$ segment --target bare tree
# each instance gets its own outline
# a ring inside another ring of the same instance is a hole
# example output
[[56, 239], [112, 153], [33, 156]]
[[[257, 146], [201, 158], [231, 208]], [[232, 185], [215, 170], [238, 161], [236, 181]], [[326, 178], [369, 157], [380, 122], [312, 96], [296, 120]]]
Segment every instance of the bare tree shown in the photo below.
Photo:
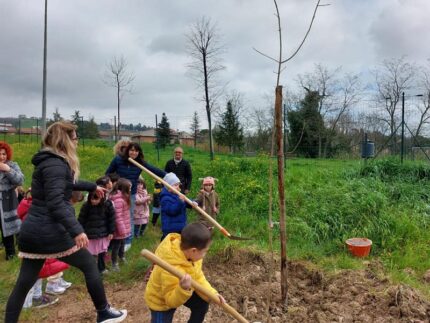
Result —
[[[321, 64], [315, 64], [314, 71], [303, 75], [298, 74], [298, 81], [302, 88], [308, 92], [313, 91], [317, 92], [319, 96], [319, 112], [323, 119], [326, 120], [328, 115], [333, 113], [333, 102], [335, 99], [335, 93], [338, 80], [337, 81], [337, 76], [341, 68], [338, 68], [331, 70]], [[318, 157], [322, 157], [323, 151], [323, 142], [327, 134], [324, 127], [318, 130]]]
[[271, 134], [273, 130], [273, 105], [272, 108], [268, 110], [267, 108], [256, 108], [247, 114], [246, 118], [248, 121], [249, 132], [248, 132], [246, 137], [247, 145], [247, 149], [257, 150], [270, 151]]
[[420, 114], [420, 118], [419, 119], [418, 124], [415, 130], [414, 136], [417, 137], [421, 134], [424, 125], [430, 123], [430, 60], [429, 63], [426, 67], [423, 67], [418, 81], [419, 87], [423, 88], [422, 100], [421, 104], [418, 105], [417, 108]]
[[377, 101], [384, 106], [384, 114], [383, 119], [389, 128], [391, 137], [393, 138], [392, 153], [397, 152], [396, 135], [398, 120], [397, 116], [398, 106], [401, 101], [402, 92], [407, 91], [411, 86], [413, 84], [416, 72], [416, 67], [407, 61], [405, 57], [401, 57], [396, 59], [396, 58], [384, 60], [380, 66], [380, 69], [376, 69], [372, 72], [374, 73], [377, 90]]
[[192, 120], [190, 127], [190, 129], [193, 135], [194, 139], [194, 148], [196, 148], [198, 133], [200, 129], [200, 124], [199, 117], [197, 111], [195, 111], [193, 115]]
[[331, 145], [333, 137], [335, 136], [337, 127], [342, 118], [347, 115], [351, 108], [359, 102], [362, 90], [361, 81], [360, 83], [359, 75], [355, 74], [346, 74], [340, 81], [336, 95], [337, 101], [333, 106], [330, 113], [328, 117], [328, 123], [329, 127], [325, 140], [324, 152], [323, 156], [326, 157], [327, 155], [327, 148]]
[[187, 39], [187, 50], [192, 60], [188, 67], [198, 87], [204, 91], [203, 98], [205, 105], [208, 123], [210, 151], [210, 159], [214, 160], [214, 152], [212, 130], [212, 112], [216, 106], [216, 101], [220, 95], [221, 89], [220, 85], [217, 79], [218, 73], [225, 68], [221, 62], [221, 56], [224, 51], [224, 47], [220, 43], [220, 37], [218, 33], [216, 24], [213, 24], [209, 18], [203, 17], [191, 27]]
[[132, 88], [132, 84], [135, 78], [134, 72], [129, 72], [127, 68], [128, 66], [127, 60], [122, 56], [118, 57], [114, 56], [111, 62], [107, 64], [107, 69], [104, 76], [104, 81], [107, 85], [112, 87], [116, 89], [117, 105], [117, 127], [115, 134], [116, 140], [120, 139], [120, 108], [122, 99], [125, 93], [131, 93], [133, 89]]

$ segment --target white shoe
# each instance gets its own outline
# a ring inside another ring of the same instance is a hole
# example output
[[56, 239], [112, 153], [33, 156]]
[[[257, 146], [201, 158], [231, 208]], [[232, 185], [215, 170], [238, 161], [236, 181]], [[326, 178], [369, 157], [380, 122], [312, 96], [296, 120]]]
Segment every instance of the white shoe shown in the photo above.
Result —
[[52, 295], [59, 295], [64, 293], [66, 289], [67, 288], [62, 287], [57, 281], [53, 282], [49, 281], [48, 282], [46, 286], [45, 292]]
[[59, 280], [58, 284], [60, 284], [58, 285], [64, 288], [67, 289], [72, 286], [72, 283], [70, 282], [65, 281], [62, 277]]
[[131, 244], [125, 244], [124, 248], [124, 252], [126, 252], [131, 248]]

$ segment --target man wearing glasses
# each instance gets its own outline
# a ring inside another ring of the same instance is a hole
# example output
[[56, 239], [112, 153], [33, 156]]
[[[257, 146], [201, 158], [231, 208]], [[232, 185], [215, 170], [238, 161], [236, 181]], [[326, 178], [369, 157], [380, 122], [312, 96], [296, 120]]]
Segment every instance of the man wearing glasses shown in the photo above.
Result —
[[165, 166], [165, 170], [167, 173], [172, 172], [180, 179], [181, 185], [181, 193], [188, 194], [190, 190], [192, 179], [192, 171], [189, 162], [183, 159], [183, 149], [180, 147], [176, 147], [174, 151], [174, 158], [168, 161]]

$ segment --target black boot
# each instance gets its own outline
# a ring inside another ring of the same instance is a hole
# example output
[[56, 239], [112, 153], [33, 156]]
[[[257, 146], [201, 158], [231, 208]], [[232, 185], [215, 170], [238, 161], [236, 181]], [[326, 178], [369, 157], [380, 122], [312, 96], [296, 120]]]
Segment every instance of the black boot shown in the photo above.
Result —
[[127, 316], [127, 310], [117, 310], [107, 305], [106, 309], [99, 311], [97, 311], [97, 323], [114, 323], [123, 321]]

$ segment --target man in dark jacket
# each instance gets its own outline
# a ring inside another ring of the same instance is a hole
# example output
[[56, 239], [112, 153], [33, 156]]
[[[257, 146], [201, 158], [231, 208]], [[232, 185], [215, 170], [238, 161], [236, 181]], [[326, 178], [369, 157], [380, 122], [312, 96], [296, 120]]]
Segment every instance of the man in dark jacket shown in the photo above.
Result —
[[192, 171], [189, 162], [183, 159], [183, 149], [180, 147], [176, 147], [174, 151], [174, 158], [166, 162], [165, 169], [166, 173], [173, 172], [180, 179], [181, 185], [181, 193], [185, 194], [189, 193], [191, 187], [192, 177]]

